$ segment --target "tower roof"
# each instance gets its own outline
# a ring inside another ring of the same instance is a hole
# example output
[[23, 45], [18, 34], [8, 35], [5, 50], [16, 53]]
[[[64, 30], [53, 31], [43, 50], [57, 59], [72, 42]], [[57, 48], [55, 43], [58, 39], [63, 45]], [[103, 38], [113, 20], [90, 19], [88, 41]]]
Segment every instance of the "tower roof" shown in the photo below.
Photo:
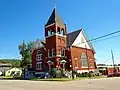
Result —
[[49, 19], [48, 20], [46, 25], [44, 26], [52, 25], [50, 24], [56, 23], [63, 26], [64, 24], [64, 23], [61, 18], [58, 14], [56, 10], [56, 9], [55, 7]]

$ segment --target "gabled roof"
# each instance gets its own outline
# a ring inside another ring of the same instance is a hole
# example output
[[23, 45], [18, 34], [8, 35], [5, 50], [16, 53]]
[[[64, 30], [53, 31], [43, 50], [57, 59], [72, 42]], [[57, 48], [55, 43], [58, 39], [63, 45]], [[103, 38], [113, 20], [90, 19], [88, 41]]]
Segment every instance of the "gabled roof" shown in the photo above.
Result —
[[45, 42], [46, 41], [37, 39], [35, 43], [33, 44], [32, 48], [33, 50], [39, 48], [45, 47]]
[[71, 46], [81, 31], [82, 29], [75, 31], [67, 34], [67, 47], [71, 47]]
[[[68, 33], [67, 36], [67, 46], [68, 48], [72, 46], [82, 47], [85, 48], [84, 46], [86, 42], [86, 44], [88, 49], [90, 49], [94, 51], [95, 52], [93, 47], [86, 34], [83, 30], [84, 29], [80, 29], [71, 33]], [[85, 42], [81, 43], [81, 38], [82, 36], [85, 40]]]
[[52, 25], [50, 24], [56, 23], [62, 25], [64, 25], [64, 23], [60, 16], [58, 14], [56, 10], [56, 9], [55, 7], [49, 19], [48, 20], [46, 25], [44, 26]]
[[33, 51], [37, 49], [44, 48], [45, 46], [45, 40], [41, 40], [37, 39], [35, 43], [33, 44], [31, 49], [31, 53], [33, 53]]
[[89, 45], [91, 49], [95, 52], [95, 51], [92, 44], [89, 40], [85, 32], [83, 32], [83, 36], [85, 37], [86, 41]]

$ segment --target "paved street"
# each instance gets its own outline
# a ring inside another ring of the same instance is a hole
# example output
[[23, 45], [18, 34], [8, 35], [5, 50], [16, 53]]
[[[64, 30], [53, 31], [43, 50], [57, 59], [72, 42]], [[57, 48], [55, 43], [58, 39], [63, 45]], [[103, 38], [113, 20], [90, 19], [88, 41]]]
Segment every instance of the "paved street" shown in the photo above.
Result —
[[100, 79], [84, 80], [78, 80], [74, 81], [62, 82], [46, 81], [30, 81], [14, 80], [0, 80], [0, 90], [120, 90], [120, 78], [105, 78], [107, 79], [102, 78], [104, 79]]

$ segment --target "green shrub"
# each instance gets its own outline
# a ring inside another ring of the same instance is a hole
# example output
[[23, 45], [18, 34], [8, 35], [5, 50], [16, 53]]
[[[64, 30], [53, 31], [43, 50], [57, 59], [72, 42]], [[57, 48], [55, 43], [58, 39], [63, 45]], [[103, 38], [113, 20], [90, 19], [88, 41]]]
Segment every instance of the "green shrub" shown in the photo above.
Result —
[[61, 78], [62, 74], [61, 76], [61, 72], [62, 71], [58, 70], [56, 72], [56, 78]]
[[56, 73], [57, 69], [56, 68], [52, 68], [52, 75], [54, 79], [56, 77]]
[[[58, 78], [62, 77], [62, 75], [61, 70], [57, 70], [57, 68], [53, 68], [52, 70], [52, 74], [53, 78]], [[62, 72], [63, 72], [63, 71], [62, 70]]]

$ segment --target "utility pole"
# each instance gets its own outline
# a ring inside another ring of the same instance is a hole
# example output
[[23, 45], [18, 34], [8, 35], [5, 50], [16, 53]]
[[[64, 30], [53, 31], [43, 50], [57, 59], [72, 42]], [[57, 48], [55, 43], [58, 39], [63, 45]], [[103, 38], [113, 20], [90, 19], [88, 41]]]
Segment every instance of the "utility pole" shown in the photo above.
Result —
[[112, 58], [113, 64], [113, 73], [115, 73], [115, 68], [114, 57], [112, 49], [111, 51]]

